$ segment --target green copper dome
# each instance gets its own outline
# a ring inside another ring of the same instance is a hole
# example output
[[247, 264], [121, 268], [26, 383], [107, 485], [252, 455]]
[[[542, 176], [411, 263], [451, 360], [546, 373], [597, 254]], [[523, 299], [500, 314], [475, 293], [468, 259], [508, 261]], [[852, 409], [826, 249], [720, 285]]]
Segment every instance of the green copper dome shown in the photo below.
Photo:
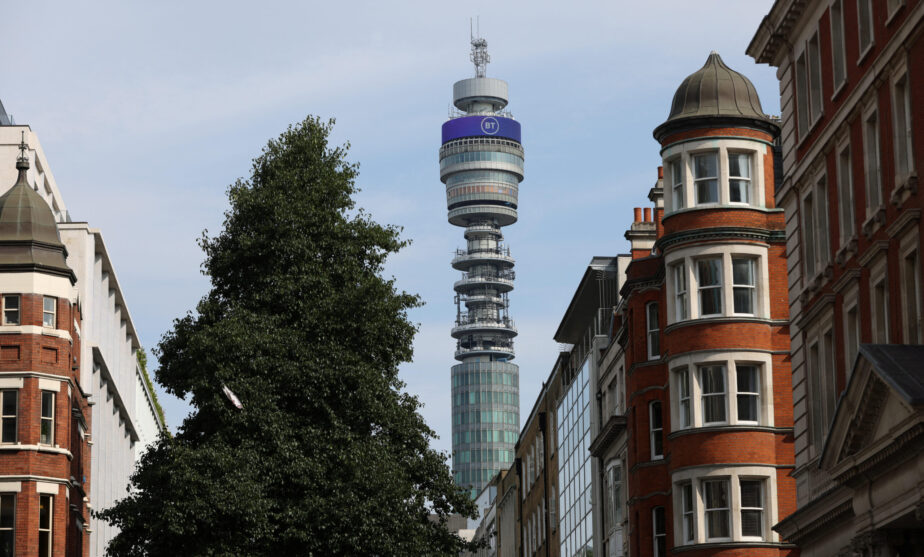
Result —
[[66, 264], [66, 250], [60, 238], [54, 214], [47, 203], [28, 183], [26, 176], [29, 166], [28, 161], [21, 159], [16, 162], [19, 175], [16, 184], [6, 193], [0, 197], [0, 272], [22, 272], [37, 271], [68, 276], [73, 282], [75, 278], [73, 272]]
[[703, 118], [742, 119], [760, 122], [764, 128], [767, 124], [776, 127], [763, 112], [758, 95], [754, 86], [745, 76], [729, 68], [716, 52], [712, 52], [701, 69], [687, 77], [676, 90], [668, 119], [654, 130], [655, 138], [659, 140], [670, 131], [691, 125], [704, 124]]

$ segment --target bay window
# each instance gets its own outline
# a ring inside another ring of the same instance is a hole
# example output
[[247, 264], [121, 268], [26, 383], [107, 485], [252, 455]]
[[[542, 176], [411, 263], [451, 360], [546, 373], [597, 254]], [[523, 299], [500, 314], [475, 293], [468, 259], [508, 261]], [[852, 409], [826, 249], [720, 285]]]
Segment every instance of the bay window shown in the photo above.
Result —
[[675, 360], [683, 366], [671, 368], [671, 420], [675, 432], [700, 427], [773, 426], [772, 398], [764, 394], [772, 392], [772, 361], [769, 355], [751, 351], [742, 351], [719, 354], [680, 356]]
[[777, 521], [776, 480], [777, 469], [768, 465], [738, 465], [734, 466], [719, 466], [709, 469], [692, 469], [675, 472], [672, 476], [674, 513], [674, 546], [721, 542], [778, 541], [778, 537], [769, 527]]
[[44, 296], [43, 301], [43, 326], [49, 328], [56, 328], [56, 306], [57, 298], [48, 296]]

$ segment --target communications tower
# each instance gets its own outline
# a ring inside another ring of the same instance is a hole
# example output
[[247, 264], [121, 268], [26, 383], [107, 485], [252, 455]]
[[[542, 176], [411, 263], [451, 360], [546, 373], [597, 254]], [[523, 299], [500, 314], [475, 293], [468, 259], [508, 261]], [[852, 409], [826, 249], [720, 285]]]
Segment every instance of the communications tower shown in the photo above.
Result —
[[517, 221], [518, 187], [524, 176], [524, 157], [520, 124], [506, 111], [508, 86], [505, 81], [484, 76], [489, 59], [486, 40], [471, 36], [471, 60], [475, 66], [475, 77], [456, 82], [453, 87], [453, 106], [449, 120], [442, 125], [442, 145], [439, 152], [441, 180], [446, 188], [449, 223], [463, 228], [467, 248], [457, 250], [451, 266], [462, 273], [454, 285], [457, 316], [450, 335], [457, 340], [455, 358], [460, 362], [452, 367], [453, 465], [455, 483], [470, 488], [473, 496], [499, 471], [511, 467], [519, 428], [518, 366], [510, 362], [514, 357], [513, 339], [518, 332], [508, 313], [508, 294], [513, 288], [514, 260], [503, 240], [502, 228]]

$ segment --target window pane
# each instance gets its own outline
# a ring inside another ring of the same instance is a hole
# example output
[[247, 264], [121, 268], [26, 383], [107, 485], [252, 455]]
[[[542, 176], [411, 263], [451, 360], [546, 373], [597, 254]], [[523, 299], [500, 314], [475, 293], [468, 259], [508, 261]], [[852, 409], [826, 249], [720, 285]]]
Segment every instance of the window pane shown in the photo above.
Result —
[[750, 182], [741, 180], [730, 179], [730, 188], [729, 193], [731, 202], [750, 203], [749, 186]]
[[717, 177], [717, 156], [713, 152], [712, 154], [698, 155], [694, 156], [694, 166], [695, 178]]
[[735, 285], [754, 285], [754, 261], [750, 259], [737, 258], [732, 260], [733, 278]]
[[714, 203], [718, 202], [717, 187], [717, 180], [703, 180], [696, 183], [697, 204]]
[[51, 496], [40, 496], [39, 529], [46, 529], [50, 528]]
[[705, 286], [718, 285], [720, 278], [720, 259], [708, 259], [706, 260], [701, 260], [697, 262], [699, 274], [699, 278], [700, 286]]
[[750, 178], [750, 155], [742, 153], [731, 153], [729, 156], [729, 175], [735, 177]]
[[747, 481], [743, 480], [740, 482], [741, 490], [741, 503], [742, 507], [757, 508], [762, 507], [761, 496], [761, 481]]
[[762, 530], [761, 526], [762, 516], [762, 512], [754, 510], [742, 510], [741, 514], [742, 522], [742, 536], [762, 536]]
[[44, 297], [44, 311], [49, 312], [55, 312], [55, 298], [51, 297]]
[[2, 396], [2, 414], [5, 416], [15, 416], [17, 412], [17, 392], [9, 389], [8, 391], [3, 391]]
[[753, 293], [753, 289], [749, 288], [741, 288], [735, 287], [733, 292], [734, 300], [734, 309], [735, 313], [748, 314], [754, 314]]
[[0, 498], [0, 528], [14, 528], [15, 495], [2, 495]]
[[47, 418], [53, 416], [53, 410], [54, 394], [46, 391], [42, 393], [42, 417]]

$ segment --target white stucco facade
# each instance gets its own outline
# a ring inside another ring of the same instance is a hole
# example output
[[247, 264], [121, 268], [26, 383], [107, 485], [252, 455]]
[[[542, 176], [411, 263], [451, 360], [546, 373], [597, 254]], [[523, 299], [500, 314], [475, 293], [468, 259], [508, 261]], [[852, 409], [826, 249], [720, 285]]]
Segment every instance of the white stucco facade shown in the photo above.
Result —
[[[78, 302], [83, 321], [78, 326], [80, 345], [80, 383], [82, 390], [90, 394], [92, 409], [91, 426], [90, 507], [95, 510], [107, 508], [127, 493], [128, 480], [140, 455], [165, 426], [156, 413], [152, 394], [146, 386], [135, 353], [141, 346], [101, 233], [84, 222], [72, 222], [36, 136], [28, 126], [0, 126], [0, 196], [14, 184], [16, 176], [15, 162], [23, 132], [29, 147], [28, 155], [30, 159], [29, 181], [50, 205], [58, 221], [61, 239], [67, 249], [67, 264], [76, 273], [77, 283], [67, 295]], [[90, 557], [104, 555], [106, 545], [116, 532], [111, 526], [92, 517], [87, 533]]]

